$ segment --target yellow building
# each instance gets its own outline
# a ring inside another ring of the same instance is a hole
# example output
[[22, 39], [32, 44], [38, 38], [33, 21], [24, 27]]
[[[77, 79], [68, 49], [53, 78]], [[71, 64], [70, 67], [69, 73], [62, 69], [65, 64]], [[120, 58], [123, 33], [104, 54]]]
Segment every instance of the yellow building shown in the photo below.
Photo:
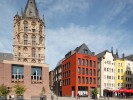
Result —
[[116, 59], [115, 68], [116, 66], [116, 75], [115, 79], [116, 85], [116, 89], [124, 88], [126, 84], [126, 72], [125, 61], [122, 59]]

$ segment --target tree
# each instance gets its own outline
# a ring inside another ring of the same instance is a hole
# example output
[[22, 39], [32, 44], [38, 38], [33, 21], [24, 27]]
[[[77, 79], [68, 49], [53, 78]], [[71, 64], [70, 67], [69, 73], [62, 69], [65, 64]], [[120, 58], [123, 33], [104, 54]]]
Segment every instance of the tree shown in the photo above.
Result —
[[96, 87], [92, 92], [92, 97], [95, 98], [96, 98], [96, 97], [98, 93], [98, 91]]
[[15, 91], [14, 89], [15, 94], [19, 96], [22, 95], [23, 95], [23, 94], [26, 90], [25, 86], [24, 85], [16, 84], [14, 87]]
[[8, 88], [3, 84], [1, 85], [0, 86], [0, 96], [6, 96], [8, 93]]

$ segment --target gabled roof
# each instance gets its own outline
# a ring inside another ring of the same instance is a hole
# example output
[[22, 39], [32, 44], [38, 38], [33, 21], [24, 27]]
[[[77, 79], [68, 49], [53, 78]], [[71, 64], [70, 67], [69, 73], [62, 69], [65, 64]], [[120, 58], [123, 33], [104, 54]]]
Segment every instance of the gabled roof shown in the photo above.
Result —
[[125, 59], [132, 60], [133, 62], [133, 53], [132, 55], [126, 56]]
[[77, 47], [74, 51], [82, 54], [87, 54], [83, 51], [87, 50], [88, 53], [86, 53], [92, 55], [93, 54], [89, 49], [85, 43], [84, 42], [81, 46]]
[[25, 8], [24, 14], [26, 17], [37, 18], [39, 17], [38, 11], [35, 0], [28, 0], [27, 3], [26, 7]]
[[9, 53], [0, 53], [0, 62], [3, 62], [3, 60], [13, 60], [13, 54]]
[[99, 58], [104, 57], [105, 53], [110, 51], [106, 50], [96, 55], [98, 59]]

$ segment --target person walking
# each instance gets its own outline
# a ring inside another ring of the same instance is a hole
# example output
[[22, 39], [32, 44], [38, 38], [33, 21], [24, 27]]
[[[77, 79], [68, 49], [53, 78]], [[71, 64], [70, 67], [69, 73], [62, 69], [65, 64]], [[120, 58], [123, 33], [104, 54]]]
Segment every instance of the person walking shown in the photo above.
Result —
[[54, 100], [54, 96], [55, 95], [51, 94], [51, 100]]
[[100, 99], [99, 94], [98, 92], [97, 96], [97, 100], [99, 100]]

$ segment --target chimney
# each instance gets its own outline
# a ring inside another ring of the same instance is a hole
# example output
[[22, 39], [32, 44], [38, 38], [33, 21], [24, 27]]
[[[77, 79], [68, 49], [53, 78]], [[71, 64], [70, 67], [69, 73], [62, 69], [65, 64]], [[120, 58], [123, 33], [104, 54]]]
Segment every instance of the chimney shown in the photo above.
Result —
[[125, 56], [124, 52], [122, 55], [122, 59], [124, 60]]
[[113, 55], [113, 47], [111, 47], [111, 52]]
[[118, 51], [116, 48], [116, 58], [119, 58]]

